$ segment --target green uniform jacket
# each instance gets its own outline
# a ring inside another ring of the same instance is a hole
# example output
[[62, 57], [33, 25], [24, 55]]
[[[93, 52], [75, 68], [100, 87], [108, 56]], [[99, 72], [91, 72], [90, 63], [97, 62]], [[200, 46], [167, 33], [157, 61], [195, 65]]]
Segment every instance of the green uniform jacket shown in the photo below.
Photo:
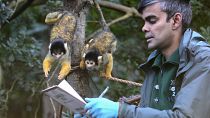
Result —
[[184, 34], [180, 43], [179, 49], [180, 61], [179, 67], [177, 72], [175, 81], [178, 86], [180, 86], [180, 90], [178, 92], [175, 97], [175, 102], [173, 108], [169, 110], [159, 110], [148, 107], [150, 103], [150, 96], [152, 87], [152, 82], [155, 77], [156, 76], [154, 72], [151, 68], [150, 60], [156, 57], [157, 51], [152, 52], [148, 59], [146, 63], [139, 66], [145, 71], [146, 77], [144, 81], [143, 85], [141, 89], [141, 96], [142, 96], [141, 100], [140, 107], [123, 103], [120, 103], [119, 113], [118, 117], [121, 118], [210, 118], [210, 46], [202, 37], [202, 36], [195, 32], [190, 29], [187, 29]]

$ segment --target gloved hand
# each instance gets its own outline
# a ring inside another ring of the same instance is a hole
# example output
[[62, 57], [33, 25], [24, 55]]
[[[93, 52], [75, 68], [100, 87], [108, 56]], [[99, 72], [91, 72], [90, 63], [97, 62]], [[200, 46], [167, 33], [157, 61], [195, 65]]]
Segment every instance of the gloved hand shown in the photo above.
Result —
[[74, 118], [86, 118], [88, 117], [81, 115], [83, 114], [75, 113], [74, 116]]
[[104, 98], [86, 98], [84, 99], [88, 102], [85, 106], [85, 110], [89, 113], [91, 117], [96, 118], [117, 118], [118, 114], [119, 106], [119, 102], [114, 102], [108, 99]]

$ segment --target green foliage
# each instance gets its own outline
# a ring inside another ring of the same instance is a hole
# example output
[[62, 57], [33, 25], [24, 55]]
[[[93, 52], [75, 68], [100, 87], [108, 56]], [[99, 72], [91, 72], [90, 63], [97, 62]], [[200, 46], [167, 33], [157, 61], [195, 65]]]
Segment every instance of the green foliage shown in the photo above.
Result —
[[0, 26], [1, 28], [1, 24], [6, 23], [4, 22], [8, 22], [8, 18], [12, 15], [13, 11], [14, 10], [12, 10], [8, 7], [0, 0]]
[[200, 32], [202, 32], [201, 29], [201, 27], [206, 27], [210, 26], [209, 17], [210, 19], [210, 14], [209, 9], [210, 11], [209, 1], [205, 0], [191, 0], [193, 13], [193, 18], [191, 27], [196, 30]]
[[200, 29], [202, 33], [202, 34], [204, 37], [205, 38], [209, 41], [210, 41], [210, 26], [206, 27], [205, 29], [205, 27], [201, 27]]
[[[5, 43], [0, 44], [0, 55], [3, 57], [8, 57], [6, 58], [1, 58], [0, 61], [3, 65], [4, 66], [12, 66], [12, 65], [15, 61], [19, 61], [24, 63], [27, 65], [25, 66], [33, 67], [36, 65], [40, 65], [40, 61], [36, 61], [41, 57], [38, 56], [40, 49], [39, 51], [40, 46], [39, 42], [32, 37], [28, 37], [23, 34], [20, 32], [18, 32], [18, 34], [13, 33], [12, 35], [16, 35], [14, 37], [12, 36], [5, 40], [6, 39], [1, 38], [0, 41]], [[36, 44], [37, 46], [33, 45]], [[0, 35], [2, 35], [1, 33]], [[6, 52], [8, 53], [5, 53]]]
[[[4, 112], [0, 113], [2, 118], [7, 117], [15, 117], [8, 113], [16, 108], [17, 110], [16, 106], [12, 106], [15, 104], [19, 104], [20, 108], [24, 108], [28, 105], [31, 107], [28, 102], [25, 101], [25, 99], [31, 99], [33, 98], [26, 98], [33, 95], [35, 99], [35, 97], [41, 94], [34, 94], [40, 92], [40, 85], [41, 77], [42, 73], [40, 73], [41, 67], [41, 57], [40, 53], [42, 44], [41, 40], [37, 39], [41, 36], [38, 36], [36, 31], [43, 30], [43, 25], [37, 22], [41, 14], [40, 8], [32, 8], [8, 24], [4, 26], [0, 33], [0, 56], [1, 56], [0, 60], [0, 64], [3, 70], [3, 82], [1, 86], [0, 95], [1, 100], [0, 103], [0, 109]], [[22, 109], [16, 111], [21, 113], [22, 115], [26, 113], [22, 112], [26, 110]], [[21, 103], [15, 103], [15, 100], [19, 100], [17, 101]], [[31, 110], [28, 115], [28, 117], [30, 113], [35, 112]], [[36, 100], [32, 102], [37, 102]], [[37, 14], [30, 14], [35, 13]], [[34, 107], [37, 105], [33, 106]]]

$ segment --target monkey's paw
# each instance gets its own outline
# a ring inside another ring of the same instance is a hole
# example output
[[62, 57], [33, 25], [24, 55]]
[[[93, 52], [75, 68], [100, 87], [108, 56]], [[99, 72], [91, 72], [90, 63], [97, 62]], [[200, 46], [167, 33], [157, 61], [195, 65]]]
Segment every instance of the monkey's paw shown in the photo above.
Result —
[[106, 78], [104, 79], [108, 79], [112, 78], [111, 74], [106, 74], [102, 72], [101, 74], [100, 72], [100, 76]]
[[85, 69], [85, 65], [84, 61], [81, 61], [80, 64], [80, 68], [84, 70]]
[[108, 79], [112, 78], [112, 76], [110, 75], [105, 75], [105, 78]]
[[60, 72], [58, 78], [60, 80], [64, 79], [68, 74], [70, 72], [70, 68], [69, 70], [64, 70], [66, 71], [62, 70]]
[[[60, 80], [64, 79], [68, 74], [69, 73], [61, 73], [60, 71], [58, 78]], [[70, 71], [69, 70], [69, 72], [70, 72]]]
[[60, 74], [59, 73], [58, 79], [61, 80], [65, 77], [64, 75]]
[[45, 77], [48, 77], [49, 75], [49, 73], [50, 69], [48, 68], [44, 68]]
[[49, 73], [47, 72], [45, 72], [45, 77], [48, 77]]

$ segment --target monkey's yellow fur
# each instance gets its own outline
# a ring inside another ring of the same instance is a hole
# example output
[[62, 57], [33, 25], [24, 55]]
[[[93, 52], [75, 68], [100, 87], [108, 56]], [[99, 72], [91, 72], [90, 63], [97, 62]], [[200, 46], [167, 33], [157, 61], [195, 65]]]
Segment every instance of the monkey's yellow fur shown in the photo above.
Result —
[[101, 75], [104, 76], [107, 78], [108, 78], [112, 77], [111, 73], [113, 68], [113, 57], [111, 53], [109, 53], [107, 54], [108, 58], [108, 63], [104, 66], [106, 66], [105, 69], [105, 75]]
[[[50, 36], [50, 43], [54, 40], [58, 38], [63, 40], [67, 43], [66, 54], [64, 55], [60, 58], [61, 64], [61, 69], [59, 73], [58, 79], [60, 79], [60, 80], [67, 76], [71, 69], [70, 47], [69, 45], [70, 43], [73, 39], [76, 26], [76, 17], [71, 14], [67, 12], [52, 12], [54, 13], [49, 13], [46, 18], [45, 21], [47, 24], [54, 24], [54, 26], [52, 28]], [[49, 48], [49, 51], [43, 62], [43, 70], [45, 74], [46, 77], [48, 77], [48, 74], [51, 68], [51, 66], [55, 59], [51, 54]]]

